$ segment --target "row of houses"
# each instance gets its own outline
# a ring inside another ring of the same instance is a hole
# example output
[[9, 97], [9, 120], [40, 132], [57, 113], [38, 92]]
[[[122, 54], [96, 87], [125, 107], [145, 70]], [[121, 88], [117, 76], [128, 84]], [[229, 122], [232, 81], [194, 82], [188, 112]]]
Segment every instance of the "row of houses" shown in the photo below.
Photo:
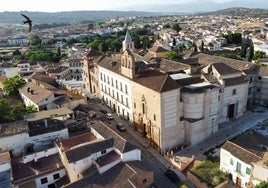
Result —
[[[1, 187], [78, 187], [82, 182], [90, 187], [96, 185], [108, 185], [105, 181], [110, 180], [109, 185], [122, 187], [126, 185], [131, 185], [135, 187], [146, 187], [153, 183], [153, 174], [145, 164], [140, 164], [141, 157], [141, 153], [140, 149], [120, 136], [107, 125], [100, 121], [91, 126], [89, 131], [83, 133], [73, 137], [69, 137], [68, 125], [76, 121], [75, 112], [67, 108], [59, 108], [50, 110], [42, 111], [27, 115], [24, 121], [5, 124], [0, 125], [1, 129], [0, 146], [1, 150], [0, 155], [0, 170], [1, 178], [0, 183]], [[114, 176], [111, 180], [105, 176]], [[120, 173], [126, 173], [122, 178]]]

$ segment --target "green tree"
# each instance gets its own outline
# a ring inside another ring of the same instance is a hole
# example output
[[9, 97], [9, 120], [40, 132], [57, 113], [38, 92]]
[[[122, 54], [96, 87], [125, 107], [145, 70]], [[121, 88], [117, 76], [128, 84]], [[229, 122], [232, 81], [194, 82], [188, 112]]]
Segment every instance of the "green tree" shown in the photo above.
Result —
[[32, 35], [30, 39], [30, 46], [40, 46], [42, 42], [42, 41], [38, 35]]
[[260, 58], [265, 58], [266, 57], [266, 53], [261, 51], [256, 51], [254, 54], [254, 55], [253, 59], [256, 60]]
[[198, 51], [196, 43], [193, 43], [194, 47], [194, 52], [197, 52]]
[[182, 29], [181, 28], [178, 23], [174, 23], [172, 26], [172, 29], [176, 31], [177, 32], [178, 32]]
[[150, 41], [148, 36], [143, 36], [142, 43], [143, 50], [144, 49], [146, 49], [150, 47]]
[[170, 24], [166, 23], [168, 24], [163, 25], [163, 29], [170, 29], [171, 28]]
[[250, 47], [248, 48], [250, 48], [248, 61], [250, 61], [250, 63], [253, 59], [254, 55], [254, 45], [252, 41], [251, 42]]
[[11, 105], [11, 100], [9, 99], [0, 99], [0, 123], [4, 123], [8, 122], [9, 118], [9, 113], [11, 109], [10, 103]]
[[172, 45], [175, 46], [176, 46], [176, 39], [174, 37], [173, 40]]
[[268, 188], [268, 183], [264, 181], [263, 180], [260, 184], [256, 185], [256, 187], [254, 188]]
[[5, 81], [4, 79], [3, 86], [3, 90], [5, 94], [9, 95], [14, 94], [18, 94], [18, 88], [26, 83], [26, 81], [21, 77], [17, 75], [16, 76], [9, 78], [8, 77]]
[[202, 40], [200, 47], [199, 45], [199, 49], [202, 53], [204, 50], [204, 41]]
[[177, 61], [181, 59], [181, 56], [176, 52], [168, 52], [166, 53], [165, 53], [164, 57], [167, 59], [174, 61]]

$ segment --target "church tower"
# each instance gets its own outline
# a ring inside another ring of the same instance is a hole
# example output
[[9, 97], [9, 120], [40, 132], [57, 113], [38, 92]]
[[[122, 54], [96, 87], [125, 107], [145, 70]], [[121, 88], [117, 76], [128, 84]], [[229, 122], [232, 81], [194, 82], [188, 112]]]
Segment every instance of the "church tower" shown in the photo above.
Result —
[[134, 44], [134, 42], [133, 42], [129, 32], [128, 29], [126, 33], [125, 40], [123, 42], [123, 52], [127, 50], [133, 51], [135, 49]]
[[133, 56], [129, 50], [125, 50], [127, 51], [124, 51], [121, 57], [121, 74], [125, 75], [126, 76], [131, 79], [135, 78], [136, 77], [135, 72], [135, 60]]

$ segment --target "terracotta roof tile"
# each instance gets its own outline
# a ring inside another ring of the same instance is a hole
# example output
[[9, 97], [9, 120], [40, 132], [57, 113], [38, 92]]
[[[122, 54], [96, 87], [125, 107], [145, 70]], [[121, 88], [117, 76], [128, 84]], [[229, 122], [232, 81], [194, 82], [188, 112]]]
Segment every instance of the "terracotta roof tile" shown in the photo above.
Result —
[[141, 76], [137, 78], [133, 79], [133, 81], [143, 86], [153, 90], [159, 92], [159, 93], [175, 89], [177, 89], [181, 86], [175, 82], [168, 74], [165, 74], [157, 71], [151, 70], [149, 70], [146, 72]]
[[213, 63], [212, 65], [217, 71], [220, 75], [227, 75], [229, 74], [240, 73], [240, 71], [236, 70], [229, 66], [224, 63], [218, 62], [220, 63]]

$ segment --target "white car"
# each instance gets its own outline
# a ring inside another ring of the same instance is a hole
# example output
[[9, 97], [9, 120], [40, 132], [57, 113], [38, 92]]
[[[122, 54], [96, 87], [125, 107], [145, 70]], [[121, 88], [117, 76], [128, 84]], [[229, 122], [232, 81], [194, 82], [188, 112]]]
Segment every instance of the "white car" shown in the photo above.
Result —
[[105, 115], [108, 120], [113, 120], [113, 117], [111, 113], [106, 113]]

